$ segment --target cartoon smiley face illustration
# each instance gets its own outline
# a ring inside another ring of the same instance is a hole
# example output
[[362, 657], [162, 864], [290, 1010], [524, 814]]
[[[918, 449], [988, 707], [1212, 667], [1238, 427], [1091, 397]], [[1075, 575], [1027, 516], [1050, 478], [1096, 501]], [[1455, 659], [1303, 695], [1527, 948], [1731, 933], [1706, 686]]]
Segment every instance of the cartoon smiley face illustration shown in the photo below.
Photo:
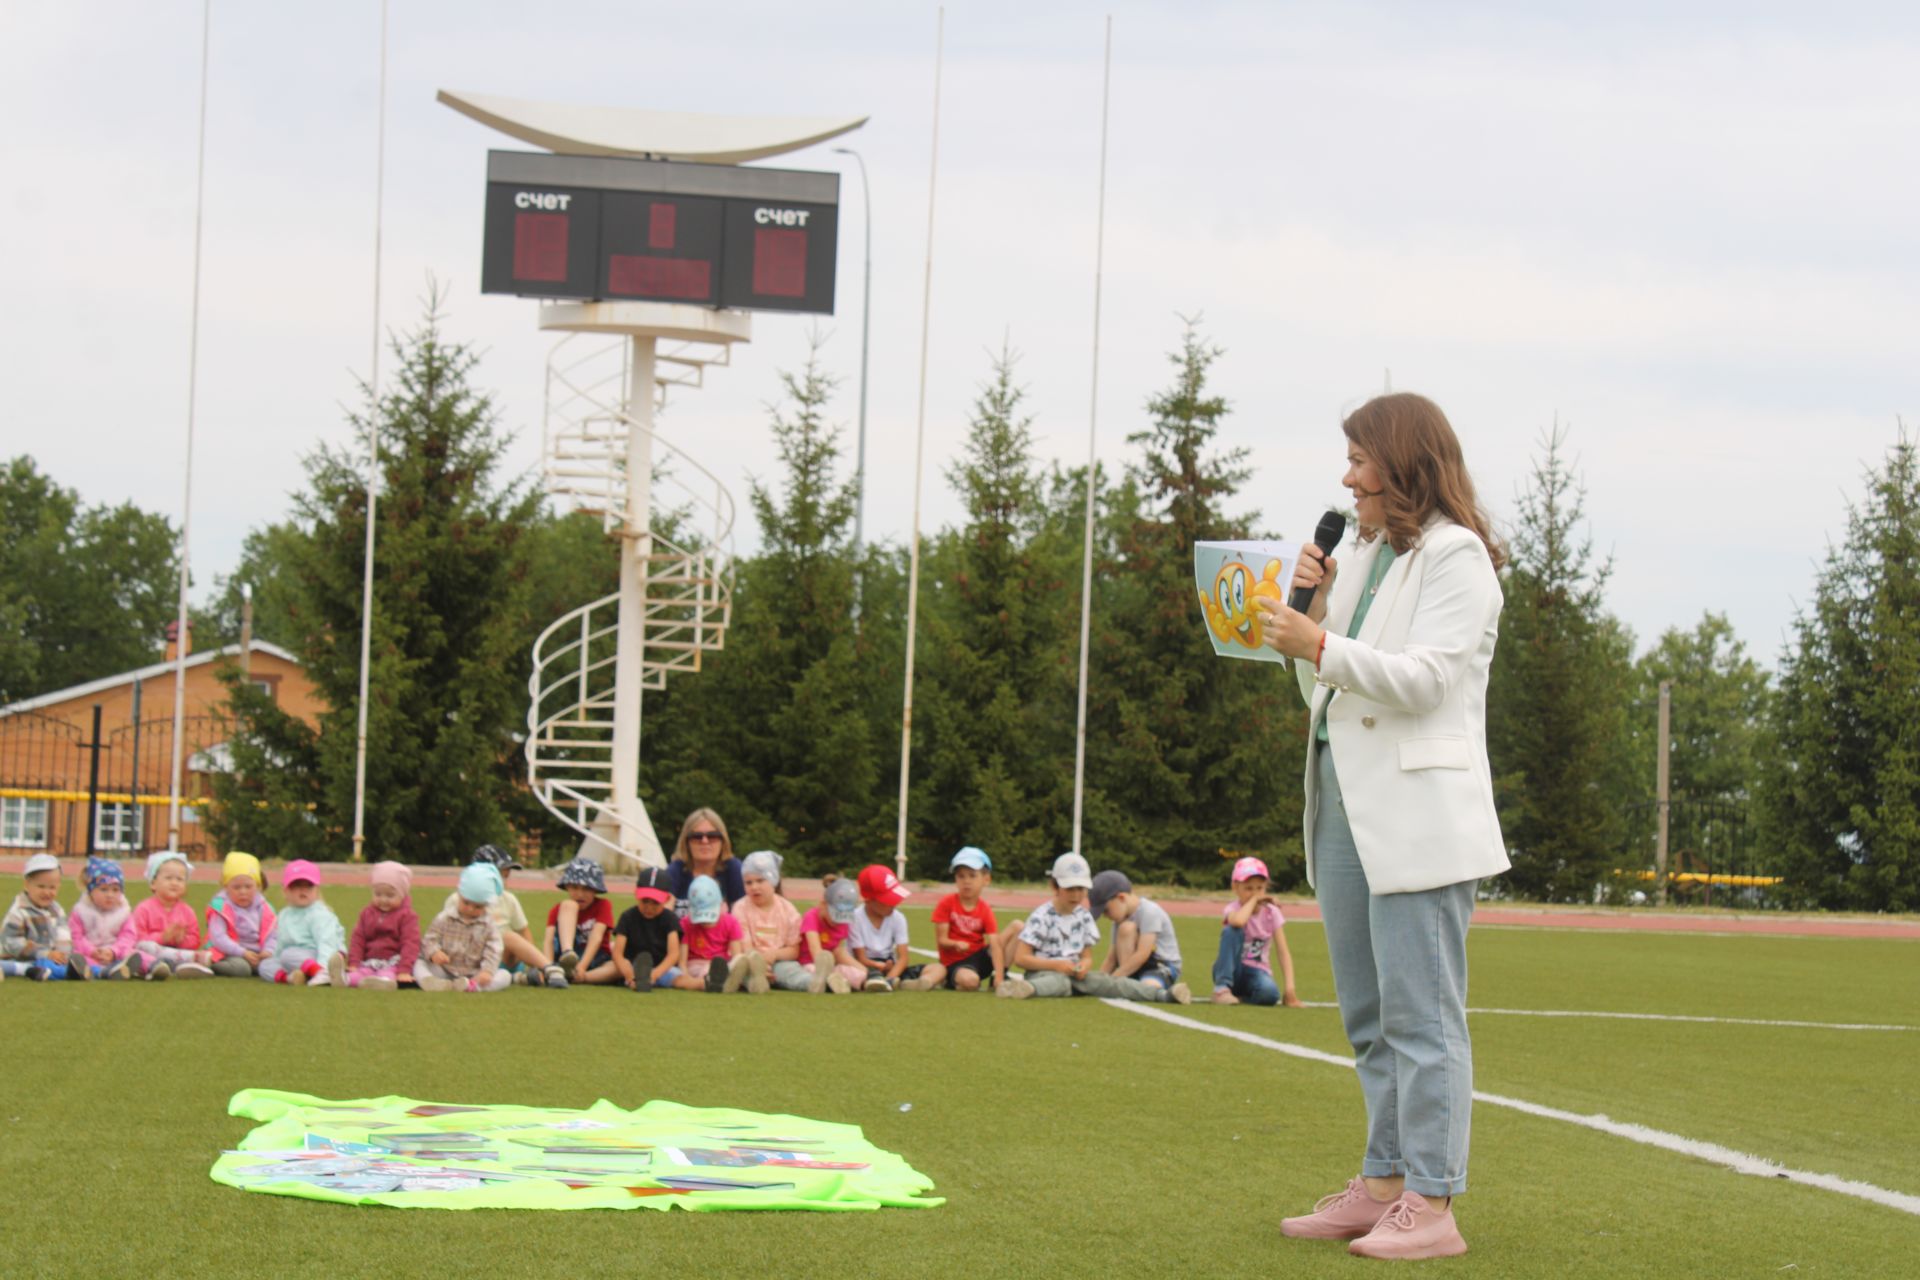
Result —
[[1202, 604], [1210, 629], [1222, 644], [1237, 643], [1252, 650], [1261, 646], [1260, 617], [1254, 602], [1263, 597], [1278, 601], [1285, 599], [1277, 579], [1284, 565], [1277, 559], [1268, 562], [1257, 580], [1248, 565], [1239, 560], [1228, 560], [1219, 570], [1211, 593], [1202, 596]]

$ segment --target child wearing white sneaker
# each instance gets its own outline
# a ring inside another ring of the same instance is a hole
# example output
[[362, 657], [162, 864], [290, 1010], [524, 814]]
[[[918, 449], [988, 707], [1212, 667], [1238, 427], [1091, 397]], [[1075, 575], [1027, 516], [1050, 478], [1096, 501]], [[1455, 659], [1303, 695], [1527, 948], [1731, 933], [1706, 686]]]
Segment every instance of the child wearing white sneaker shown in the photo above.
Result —
[[182, 853], [164, 849], [148, 856], [146, 874], [153, 893], [132, 910], [116, 945], [124, 951], [137, 950], [143, 976], [149, 980], [164, 980], [172, 976], [184, 979], [213, 976], [211, 951], [201, 949], [202, 937], [198, 913], [184, 900], [188, 883], [188, 862]]
[[64, 980], [70, 976], [83, 979], [92, 977], [83, 957], [73, 956], [68, 915], [58, 901], [61, 877], [59, 859], [44, 853], [30, 856], [23, 871], [24, 887], [0, 924], [0, 971], [10, 976], [43, 980]]
[[779, 892], [783, 858], [772, 850], [759, 850], [745, 856], [740, 867], [746, 896], [732, 904], [731, 913], [742, 925], [746, 945], [742, 956], [747, 972], [743, 988], [750, 994], [766, 994], [770, 989], [770, 975], [776, 964], [797, 961], [800, 949], [800, 911]]
[[865, 970], [860, 989], [869, 992], [893, 991], [909, 975], [907, 971], [909, 935], [904, 918], [895, 910], [910, 894], [891, 870], [879, 864], [872, 864], [862, 870], [856, 880], [863, 905], [853, 918], [849, 942], [853, 958]]
[[273, 953], [263, 958], [258, 970], [259, 977], [270, 982], [296, 986], [345, 986], [347, 938], [344, 927], [320, 895], [321, 872], [313, 862], [298, 858], [282, 868], [281, 881], [287, 904], [278, 916]]
[[1064, 997], [1082, 993], [1092, 969], [1092, 953], [1099, 940], [1099, 924], [1085, 904], [1092, 880], [1090, 867], [1081, 855], [1069, 851], [1056, 859], [1048, 875], [1054, 891], [1051, 900], [1037, 907], [1015, 932], [1008, 968], [1019, 967], [1024, 971], [1021, 977], [1008, 977], [996, 994], [1014, 999]]
[[496, 992], [510, 986], [511, 976], [501, 965], [503, 950], [501, 932], [488, 909], [505, 892], [497, 869], [489, 862], [472, 862], [463, 870], [451, 903], [433, 920], [421, 937], [421, 956], [413, 970], [420, 990], [433, 992], [464, 991], [470, 993]]
[[861, 909], [857, 888], [853, 882], [833, 875], [824, 883], [822, 903], [802, 915], [800, 924], [801, 942], [796, 960], [775, 963], [772, 981], [783, 990], [817, 993], [846, 994], [865, 979], [865, 968], [854, 961], [847, 944], [852, 922]]
[[594, 984], [608, 984], [621, 980], [610, 954], [608, 939], [615, 922], [601, 867], [590, 858], [576, 857], [562, 868], [558, 882], [568, 897], [549, 910], [543, 944], [544, 954], [560, 969], [558, 975], [549, 967], [545, 974], [548, 986], [563, 989], [573, 981]]
[[1190, 989], [1180, 980], [1181, 955], [1171, 920], [1164, 908], [1134, 892], [1130, 879], [1117, 870], [1104, 870], [1094, 877], [1088, 896], [1089, 907], [1096, 917], [1103, 915], [1115, 924], [1114, 940], [1098, 972], [1089, 983], [1090, 994], [1142, 1002], [1191, 1004]]
[[958, 991], [978, 991], [991, 981], [996, 987], [1004, 981], [1004, 957], [996, 914], [981, 896], [991, 880], [992, 864], [987, 854], [975, 846], [961, 848], [949, 862], [956, 891], [941, 898], [930, 915], [936, 932], [937, 959], [906, 985], [913, 989], [928, 990], [941, 986]]
[[123, 870], [112, 859], [91, 855], [83, 872], [85, 892], [68, 915], [74, 952], [88, 967], [93, 978], [127, 979], [130, 960], [128, 952], [120, 949], [118, 939], [133, 910], [125, 898]]

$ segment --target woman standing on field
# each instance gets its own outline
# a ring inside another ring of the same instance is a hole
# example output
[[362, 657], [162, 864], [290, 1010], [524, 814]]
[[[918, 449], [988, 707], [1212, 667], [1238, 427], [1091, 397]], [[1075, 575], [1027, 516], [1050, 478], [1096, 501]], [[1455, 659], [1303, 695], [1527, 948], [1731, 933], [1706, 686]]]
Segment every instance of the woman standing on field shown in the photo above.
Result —
[[1403, 392], [1374, 398], [1345, 419], [1349, 488], [1361, 528], [1346, 569], [1311, 545], [1305, 547], [1293, 583], [1315, 592], [1306, 613], [1262, 600], [1264, 641], [1289, 658], [1311, 711], [1304, 822], [1307, 872], [1321, 908], [1344, 1027], [1354, 1052], [1367, 1112], [1367, 1140], [1358, 1176], [1307, 1214], [1282, 1221], [1287, 1236], [1351, 1240], [1350, 1253], [1379, 1258], [1425, 1258], [1466, 1252], [1450, 1203], [1466, 1186], [1473, 1064], [1466, 1020], [1466, 936], [1479, 880], [1509, 868], [1494, 806], [1485, 739], [1485, 697], [1502, 602], [1496, 571], [1505, 557], [1476, 498], [1456, 435], [1437, 404]]

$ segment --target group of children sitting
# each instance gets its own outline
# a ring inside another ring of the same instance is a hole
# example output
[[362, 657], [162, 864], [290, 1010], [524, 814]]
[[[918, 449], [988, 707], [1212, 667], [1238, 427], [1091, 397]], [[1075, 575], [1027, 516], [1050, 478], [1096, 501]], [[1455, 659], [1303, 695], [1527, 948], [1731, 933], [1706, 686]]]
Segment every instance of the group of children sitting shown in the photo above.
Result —
[[[0, 976], [39, 980], [246, 977], [291, 985], [485, 992], [517, 984], [563, 988], [574, 982], [724, 993], [985, 990], [1010, 999], [1088, 995], [1185, 1004], [1192, 1000], [1172, 922], [1164, 907], [1138, 894], [1120, 871], [1094, 873], [1080, 854], [1064, 853], [1051, 865], [1051, 898], [1003, 930], [983, 895], [991, 879], [992, 861], [980, 848], [963, 847], [949, 863], [954, 887], [932, 910], [937, 959], [911, 964], [907, 925], [897, 909], [910, 893], [889, 868], [875, 863], [850, 880], [828, 876], [819, 904], [804, 913], [781, 893], [781, 856], [768, 850], [747, 855], [740, 864], [744, 895], [728, 907], [717, 879], [696, 874], [681, 902], [665, 869], [642, 868], [630, 906], [615, 920], [602, 868], [577, 857], [558, 876], [566, 897], [548, 912], [543, 939], [535, 943], [525, 911], [504, 880], [520, 863], [492, 844], [477, 850], [440, 910], [423, 930], [410, 898], [412, 872], [400, 862], [381, 861], [370, 868], [370, 900], [348, 932], [321, 896], [321, 870], [309, 860], [292, 860], [278, 874], [284, 903], [277, 912], [267, 900], [261, 863], [249, 853], [227, 854], [219, 890], [202, 914], [185, 902], [189, 865], [179, 852], [163, 851], [147, 858], [148, 898], [130, 907], [120, 866], [108, 858], [87, 859], [84, 892], [69, 913], [59, 902], [62, 874], [58, 859], [41, 853], [26, 861], [25, 885], [0, 925]], [[1292, 965], [1264, 862], [1247, 856], [1236, 862], [1212, 978], [1214, 1003], [1297, 1004]], [[1098, 969], [1092, 964], [1102, 915], [1114, 924], [1113, 944]], [[1279, 956], [1283, 981], [1276, 985], [1270, 961]]]

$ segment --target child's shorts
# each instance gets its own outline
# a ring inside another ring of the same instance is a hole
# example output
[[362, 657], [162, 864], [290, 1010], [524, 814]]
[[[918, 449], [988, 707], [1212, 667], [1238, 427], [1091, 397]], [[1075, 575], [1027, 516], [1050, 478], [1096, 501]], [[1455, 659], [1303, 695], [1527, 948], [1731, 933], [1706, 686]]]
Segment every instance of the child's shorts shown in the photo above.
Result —
[[[691, 977], [704, 980], [712, 964], [711, 959], [697, 959], [689, 958], [684, 965], [684, 975]], [[674, 976], [679, 976], [678, 968]], [[670, 979], [662, 979], [663, 983]]]
[[983, 986], [990, 984], [993, 971], [990, 951], [984, 947], [947, 967], [944, 983], [945, 989], [955, 989], [955, 976], [961, 970], [970, 970], [978, 976]]

